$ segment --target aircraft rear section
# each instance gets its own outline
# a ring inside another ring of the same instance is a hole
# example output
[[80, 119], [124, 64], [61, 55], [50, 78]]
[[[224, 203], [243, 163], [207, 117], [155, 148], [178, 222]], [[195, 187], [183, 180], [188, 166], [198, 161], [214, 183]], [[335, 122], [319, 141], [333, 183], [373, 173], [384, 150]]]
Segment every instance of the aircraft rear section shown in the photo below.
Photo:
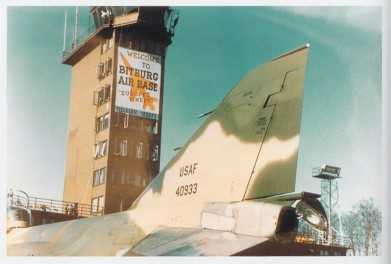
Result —
[[314, 228], [321, 231], [327, 230], [327, 221], [325, 212], [317, 199], [320, 195], [305, 193], [300, 193], [274, 196], [266, 199], [229, 203], [211, 203], [206, 205], [201, 214], [201, 228], [160, 227], [140, 241], [124, 255], [166, 256], [200, 256], [251, 255], [257, 256], [298, 255], [345, 255], [348, 248], [340, 245], [327, 245], [313, 236], [298, 234], [297, 229], [299, 220], [305, 221]]
[[160, 215], [160, 224], [166, 226], [197, 227], [200, 222], [200, 213], [207, 202], [236, 202], [295, 191], [296, 167], [300, 133], [300, 119], [302, 106], [303, 88], [309, 46], [305, 45], [287, 54], [254, 69], [241, 80], [228, 94], [157, 177], [151, 183], [133, 204], [136, 220], [150, 232], [156, 227], [155, 221], [149, 217], [151, 208], [165, 208], [165, 213]]

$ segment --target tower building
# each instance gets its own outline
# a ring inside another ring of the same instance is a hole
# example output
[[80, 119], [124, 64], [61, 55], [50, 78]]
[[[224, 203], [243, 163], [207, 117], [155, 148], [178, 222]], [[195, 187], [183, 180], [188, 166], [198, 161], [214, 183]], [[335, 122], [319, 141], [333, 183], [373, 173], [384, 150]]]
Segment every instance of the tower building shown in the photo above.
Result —
[[[80, 33], [78, 27], [79, 13], [77, 8], [72, 44], [69, 49], [64, 48], [63, 63], [71, 66], [71, 80], [67, 151], [63, 200], [84, 204], [89, 203], [94, 214], [106, 214], [126, 210], [150, 181], [158, 174], [160, 163], [161, 134], [164, 82], [164, 75], [166, 51], [171, 42], [179, 15], [172, 9], [167, 7], [93, 7], [89, 9], [90, 20], [93, 24], [92, 30], [84, 34]], [[64, 31], [64, 44], [66, 36], [67, 22]]]

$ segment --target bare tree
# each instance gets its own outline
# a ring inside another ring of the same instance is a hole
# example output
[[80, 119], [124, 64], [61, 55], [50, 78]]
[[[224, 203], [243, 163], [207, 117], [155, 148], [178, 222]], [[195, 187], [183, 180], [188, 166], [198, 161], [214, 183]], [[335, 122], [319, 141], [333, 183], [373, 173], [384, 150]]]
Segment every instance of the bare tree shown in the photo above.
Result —
[[353, 252], [354, 255], [359, 255], [360, 249], [361, 247], [360, 242], [361, 242], [359, 229], [358, 226], [358, 220], [356, 216], [356, 211], [355, 213], [353, 210], [346, 213], [345, 212], [342, 216], [342, 222], [344, 234], [346, 236], [350, 239]]
[[380, 251], [381, 219], [381, 212], [379, 208], [375, 205], [372, 198], [367, 200], [362, 200], [355, 205], [352, 210], [347, 213], [343, 214], [342, 218], [343, 228], [345, 235], [351, 239], [352, 243], [352, 247], [354, 255], [379, 255]]

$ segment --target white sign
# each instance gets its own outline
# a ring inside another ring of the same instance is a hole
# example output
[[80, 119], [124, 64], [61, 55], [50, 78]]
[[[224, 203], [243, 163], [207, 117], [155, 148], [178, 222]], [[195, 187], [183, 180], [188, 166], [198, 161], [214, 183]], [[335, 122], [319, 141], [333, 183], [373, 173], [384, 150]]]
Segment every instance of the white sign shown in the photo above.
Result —
[[117, 79], [116, 89], [115, 110], [117, 112], [123, 112], [142, 117], [157, 120], [159, 116], [159, 110], [161, 82], [161, 56], [119, 47], [118, 52]]

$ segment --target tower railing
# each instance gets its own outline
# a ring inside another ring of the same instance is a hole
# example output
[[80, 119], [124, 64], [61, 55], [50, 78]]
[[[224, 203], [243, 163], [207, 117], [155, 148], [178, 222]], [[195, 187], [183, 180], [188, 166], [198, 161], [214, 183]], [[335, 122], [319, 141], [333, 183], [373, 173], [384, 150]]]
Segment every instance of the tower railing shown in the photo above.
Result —
[[77, 203], [58, 200], [35, 197], [31, 196], [27, 197], [14, 193], [8, 193], [7, 201], [9, 207], [16, 207], [45, 212], [57, 213], [72, 216], [78, 218], [94, 216], [103, 214], [103, 210], [97, 210], [97, 208], [92, 208], [90, 204]]
[[101, 31], [104, 28], [110, 27], [110, 23], [109, 22], [105, 24], [103, 24], [98, 28], [95, 27], [95, 25], [91, 25], [87, 28], [76, 35], [78, 35], [75, 41], [72, 41], [68, 43], [65, 49], [62, 54], [63, 59], [67, 58], [70, 55], [78, 48], [84, 44], [89, 38], [97, 32]]

